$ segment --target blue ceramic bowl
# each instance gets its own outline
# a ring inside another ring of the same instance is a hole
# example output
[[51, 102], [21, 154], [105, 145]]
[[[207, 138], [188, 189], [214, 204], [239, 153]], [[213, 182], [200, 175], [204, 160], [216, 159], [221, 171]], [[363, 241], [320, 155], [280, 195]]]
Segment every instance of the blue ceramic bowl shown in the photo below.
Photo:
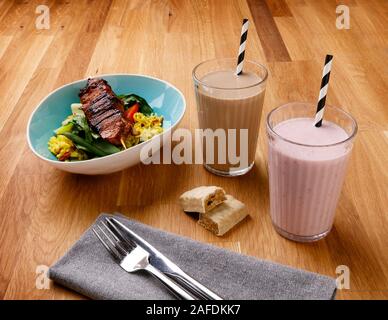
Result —
[[34, 154], [49, 164], [65, 171], [83, 174], [106, 174], [125, 169], [140, 162], [140, 154], [142, 149], [152, 142], [152, 152], [156, 152], [171, 134], [183, 117], [186, 107], [185, 98], [179, 90], [168, 82], [148, 76], [131, 74], [111, 74], [97, 76], [107, 80], [116, 94], [123, 94], [134, 93], [145, 98], [157, 114], [164, 116], [164, 133], [138, 145], [112, 155], [83, 161], [63, 162], [57, 160], [55, 156], [51, 154], [47, 147], [48, 141], [53, 134], [54, 130], [61, 126], [61, 122], [71, 113], [70, 104], [79, 102], [78, 94], [80, 89], [86, 86], [87, 79], [81, 80], [62, 86], [51, 93], [41, 101], [32, 114], [29, 120], [27, 130], [27, 137], [29, 145]]

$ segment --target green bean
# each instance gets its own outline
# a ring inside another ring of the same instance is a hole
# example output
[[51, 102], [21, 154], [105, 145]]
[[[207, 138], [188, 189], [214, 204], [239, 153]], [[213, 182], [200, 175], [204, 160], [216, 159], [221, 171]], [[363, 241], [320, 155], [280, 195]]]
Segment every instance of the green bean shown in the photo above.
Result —
[[84, 139], [74, 134], [67, 132], [65, 132], [62, 134], [71, 140], [77, 145], [79, 145], [83, 147], [87, 151], [97, 156], [103, 157], [104, 156], [109, 155], [110, 154], [93, 145], [88, 142]]
[[113, 154], [121, 151], [119, 148], [112, 144], [108, 142], [101, 139], [97, 140], [98, 141], [94, 140], [93, 142], [93, 145], [103, 151], [109, 154]]

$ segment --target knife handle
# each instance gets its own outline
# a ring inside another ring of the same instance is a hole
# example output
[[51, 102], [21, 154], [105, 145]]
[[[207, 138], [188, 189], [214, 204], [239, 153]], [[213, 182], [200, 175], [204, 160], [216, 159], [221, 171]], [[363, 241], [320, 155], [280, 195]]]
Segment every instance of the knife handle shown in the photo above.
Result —
[[196, 300], [194, 296], [182, 288], [173, 281], [168, 277], [161, 272], [156, 268], [149, 264], [144, 268], [164, 284], [177, 298], [185, 300]]
[[182, 275], [174, 272], [175, 273], [165, 273], [167, 274], [171, 277], [179, 284], [184, 288], [190, 292], [195, 295], [200, 299], [205, 300], [223, 300], [223, 298], [222, 298], [212, 291], [197, 281], [186, 274]]

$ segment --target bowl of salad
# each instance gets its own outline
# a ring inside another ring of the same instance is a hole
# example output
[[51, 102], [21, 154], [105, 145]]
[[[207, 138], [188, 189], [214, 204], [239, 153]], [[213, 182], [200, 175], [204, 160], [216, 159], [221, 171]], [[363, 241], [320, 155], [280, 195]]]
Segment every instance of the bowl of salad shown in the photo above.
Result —
[[27, 139], [30, 148], [35, 155], [47, 163], [59, 169], [73, 173], [93, 175], [110, 173], [122, 170], [138, 163], [146, 156], [152, 156], [169, 139], [172, 132], [184, 116], [186, 105], [185, 99], [182, 93], [170, 83], [150, 76], [131, 74], [108, 74], [73, 82], [55, 90], [43, 99], [32, 113], [27, 126]]

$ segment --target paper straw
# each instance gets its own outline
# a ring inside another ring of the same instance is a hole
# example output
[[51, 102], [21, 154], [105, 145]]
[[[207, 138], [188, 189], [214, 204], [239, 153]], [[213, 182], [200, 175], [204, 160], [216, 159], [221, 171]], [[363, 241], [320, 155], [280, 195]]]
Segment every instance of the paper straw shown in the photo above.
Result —
[[324, 110], [329, 81], [332, 62], [333, 56], [331, 55], [326, 55], [326, 57], [322, 75], [321, 87], [318, 100], [316, 113], [315, 118], [315, 123], [314, 123], [316, 127], [320, 127], [322, 125], [322, 121], [324, 113]]
[[248, 19], [244, 18], [243, 20], [241, 33], [239, 50], [238, 55], [238, 59], [237, 63], [236, 74], [239, 75], [242, 73], [246, 46], [247, 38], [249, 23]]

